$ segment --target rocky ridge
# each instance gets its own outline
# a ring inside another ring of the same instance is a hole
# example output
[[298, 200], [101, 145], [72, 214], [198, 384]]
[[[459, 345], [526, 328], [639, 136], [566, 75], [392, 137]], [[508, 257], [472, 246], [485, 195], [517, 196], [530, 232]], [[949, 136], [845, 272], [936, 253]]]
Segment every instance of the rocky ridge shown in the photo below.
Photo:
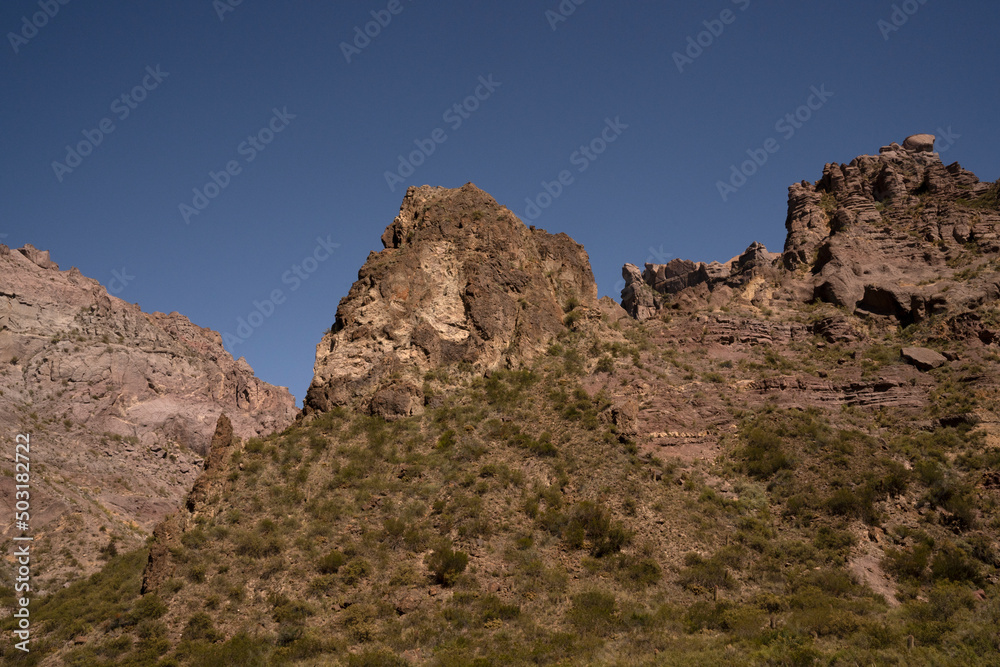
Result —
[[[244, 359], [235, 360], [225, 351], [219, 333], [195, 325], [179, 313], [148, 313], [109, 294], [102, 285], [73, 268], [63, 272], [47, 253], [29, 245], [15, 250], [0, 245], [0, 428], [6, 433], [31, 433], [33, 470], [45, 471], [32, 477], [32, 529], [39, 549], [47, 553], [45, 570], [37, 574], [39, 587], [94, 571], [98, 563], [95, 555], [139, 544], [160, 519], [179, 505], [200, 471], [217, 417], [225, 410], [232, 415], [234, 433], [246, 439], [289, 426], [298, 411], [288, 390], [261, 382]], [[4, 484], [1, 494], [13, 506], [13, 485]], [[13, 525], [3, 531], [5, 539], [13, 535]]]

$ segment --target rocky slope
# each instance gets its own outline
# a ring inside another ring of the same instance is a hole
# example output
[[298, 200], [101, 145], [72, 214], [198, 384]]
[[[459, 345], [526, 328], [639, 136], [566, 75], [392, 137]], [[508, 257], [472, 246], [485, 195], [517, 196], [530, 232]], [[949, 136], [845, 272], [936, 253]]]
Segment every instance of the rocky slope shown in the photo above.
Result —
[[306, 412], [329, 410], [332, 406], [354, 404], [386, 418], [422, 413], [425, 400], [423, 385], [426, 372], [460, 362], [479, 372], [500, 368], [517, 368], [538, 354], [564, 326], [565, 313], [574, 308], [597, 309], [597, 289], [585, 250], [564, 234], [552, 235], [521, 223], [507, 208], [470, 183], [457, 190], [434, 187], [409, 188], [398, 215], [382, 236], [384, 251], [370, 255], [348, 295], [340, 302], [334, 324], [317, 347], [314, 378], [305, 400]]
[[[8, 441], [17, 433], [30, 433], [32, 470], [31, 525], [42, 565], [35, 573], [39, 588], [95, 570], [99, 554], [137, 545], [167, 513], [177, 508], [199, 473], [216, 420], [224, 410], [232, 417], [235, 432], [246, 439], [288, 426], [297, 412], [289, 391], [260, 381], [244, 359], [235, 360], [224, 350], [219, 333], [196, 326], [180, 314], [148, 313], [111, 295], [97, 281], [84, 277], [76, 268], [62, 272], [47, 254], [28, 245], [15, 251], [0, 245], [0, 428]], [[13, 479], [5, 476], [1, 492], [7, 505], [13, 507]], [[14, 526], [5, 524], [3, 538], [14, 536]]]

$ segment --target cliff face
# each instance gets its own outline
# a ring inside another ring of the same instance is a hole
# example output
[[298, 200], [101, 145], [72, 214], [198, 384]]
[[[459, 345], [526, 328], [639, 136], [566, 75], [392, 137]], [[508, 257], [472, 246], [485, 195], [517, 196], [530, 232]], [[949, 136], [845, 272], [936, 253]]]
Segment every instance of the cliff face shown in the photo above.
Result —
[[720, 299], [717, 290], [752, 283], [755, 275], [776, 287], [767, 296], [780, 301], [808, 302], [816, 299], [846, 308], [849, 312], [887, 317], [906, 326], [935, 314], [960, 313], [1000, 297], [1000, 274], [994, 261], [1000, 250], [1000, 209], [998, 205], [998, 184], [984, 183], [957, 163], [945, 166], [933, 149], [933, 135], [913, 135], [901, 146], [895, 143], [881, 148], [878, 156], [862, 155], [848, 164], [827, 163], [820, 181], [798, 183], [789, 188], [786, 243], [780, 257], [755, 244], [743, 255], [724, 264], [703, 264], [677, 260], [665, 265], [646, 265], [645, 272], [628, 263], [622, 271], [627, 283], [622, 293], [623, 307], [638, 319], [650, 318], [668, 303], [678, 303], [698, 296], [719, 304], [732, 294], [724, 289]]
[[336, 405], [361, 404], [372, 413], [390, 417], [419, 413], [424, 408], [423, 381], [425, 372], [453, 364], [466, 364], [476, 371], [519, 366], [540, 352], [557, 333], [565, 329], [566, 312], [574, 308], [597, 309], [597, 289], [585, 250], [566, 235], [526, 227], [507, 209], [470, 183], [459, 189], [427, 187], [409, 188], [397, 217], [381, 237], [385, 250], [370, 255], [349, 293], [339, 304], [334, 325], [318, 345], [313, 380], [305, 401], [306, 411], [325, 411]]
[[[53, 550], [39, 584], [88, 573], [97, 566], [94, 556], [113, 539], [120, 548], [137, 544], [167, 512], [177, 508], [194, 481], [217, 419], [224, 410], [232, 416], [234, 432], [243, 437], [262, 435], [289, 425], [296, 414], [294, 399], [285, 388], [274, 387], [256, 378], [244, 359], [235, 360], [224, 350], [219, 333], [196, 326], [180, 314], [144, 313], [139, 307], [109, 295], [103, 286], [74, 269], [62, 272], [47, 254], [29, 245], [15, 251], [0, 245], [0, 428], [5, 433], [31, 433], [32, 460], [43, 472], [33, 477], [31, 526], [37, 540]], [[2, 493], [12, 498], [13, 489], [5, 483]]]

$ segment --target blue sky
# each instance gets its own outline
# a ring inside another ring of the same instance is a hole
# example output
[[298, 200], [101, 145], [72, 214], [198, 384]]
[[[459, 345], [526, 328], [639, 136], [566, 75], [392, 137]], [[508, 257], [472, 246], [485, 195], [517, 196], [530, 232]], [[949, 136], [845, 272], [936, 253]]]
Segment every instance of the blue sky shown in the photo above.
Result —
[[[960, 162], [986, 180], [998, 179], [1000, 135], [997, 131], [1000, 2], [846, 0], [838, 3], [741, 1], [612, 3], [607, 0], [457, 1], [386, 0], [283, 4], [251, 0], [108, 1], [6, 0], [0, 8], [0, 123], [0, 231], [8, 245], [47, 248], [64, 269], [74, 266], [148, 311], [181, 311], [196, 323], [226, 333], [234, 356], [245, 356], [263, 380], [289, 387], [300, 400], [311, 378], [315, 347], [368, 254], [397, 213], [406, 185], [476, 183], [527, 221], [553, 232], [566, 232], [588, 249], [601, 294], [616, 296], [624, 262], [728, 259], [757, 239], [776, 251], [783, 245], [787, 186], [818, 179], [826, 162], [844, 162], [917, 132], [944, 134], [942, 160]], [[749, 178], [730, 181], [733, 168], [757, 156]], [[278, 290], [281, 303], [266, 304]]]

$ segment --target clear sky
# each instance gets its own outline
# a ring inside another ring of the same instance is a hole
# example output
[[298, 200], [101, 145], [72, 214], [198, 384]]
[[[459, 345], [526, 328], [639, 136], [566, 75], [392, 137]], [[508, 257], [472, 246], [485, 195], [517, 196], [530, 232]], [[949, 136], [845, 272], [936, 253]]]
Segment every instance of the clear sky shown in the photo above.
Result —
[[619, 297], [621, 264], [671, 259], [727, 260], [757, 239], [776, 251], [783, 245], [787, 186], [820, 177], [826, 162], [844, 162], [917, 132], [942, 134], [943, 161], [959, 161], [987, 181], [1000, 177], [1000, 134], [997, 130], [1000, 4], [993, 0], [846, 0], [842, 2], [529, 0], [390, 0], [283, 3], [248, 0], [107, 1], [5, 0], [0, 7], [0, 124], [0, 234], [7, 245], [47, 248], [64, 270], [74, 266], [147, 311], [179, 311], [199, 325], [225, 332], [233, 356], [245, 356], [263, 380], [289, 387], [300, 401], [312, 375], [315, 346], [383, 230], [393, 220], [408, 184], [458, 187], [471, 180], [531, 224], [570, 235], [588, 249], [600, 293]]

